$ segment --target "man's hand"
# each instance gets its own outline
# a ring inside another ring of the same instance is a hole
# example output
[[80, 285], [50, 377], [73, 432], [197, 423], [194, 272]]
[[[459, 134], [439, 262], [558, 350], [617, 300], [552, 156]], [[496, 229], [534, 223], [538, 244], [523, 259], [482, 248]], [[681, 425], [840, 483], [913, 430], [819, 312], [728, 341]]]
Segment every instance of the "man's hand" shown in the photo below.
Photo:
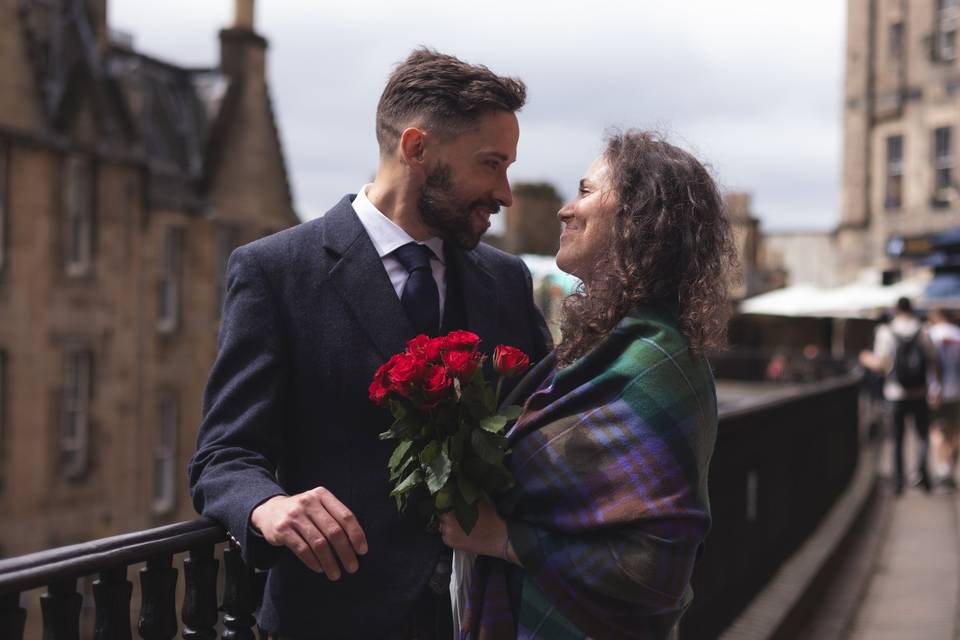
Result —
[[251, 523], [272, 546], [287, 546], [306, 565], [314, 571], [323, 573], [331, 580], [338, 580], [342, 574], [336, 558], [349, 573], [355, 573], [359, 567], [358, 555], [367, 554], [367, 541], [364, 533], [353, 513], [325, 488], [319, 487], [293, 496], [275, 496], [256, 507], [250, 515]]

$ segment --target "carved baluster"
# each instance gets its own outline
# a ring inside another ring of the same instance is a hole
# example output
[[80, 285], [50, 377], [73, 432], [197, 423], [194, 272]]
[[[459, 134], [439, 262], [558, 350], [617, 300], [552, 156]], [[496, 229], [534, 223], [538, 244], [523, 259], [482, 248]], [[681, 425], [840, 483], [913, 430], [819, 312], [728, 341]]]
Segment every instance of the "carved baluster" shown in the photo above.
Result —
[[140, 636], [145, 640], [172, 640], [177, 632], [177, 624], [175, 596], [178, 569], [172, 567], [172, 556], [166, 555], [149, 559], [145, 568], [140, 570], [141, 598], [141, 608], [138, 629]]
[[184, 560], [184, 568], [185, 588], [181, 616], [184, 626], [182, 636], [183, 640], [214, 640], [216, 636], [215, 628], [218, 618], [216, 585], [219, 563], [214, 557], [214, 545], [208, 545], [190, 551], [188, 558]]
[[122, 566], [101, 572], [98, 579], [92, 585], [96, 610], [95, 615], [94, 636], [95, 640], [131, 640], [130, 605], [132, 590], [132, 584], [127, 578], [127, 566]]
[[77, 581], [73, 579], [60, 581], [49, 585], [46, 593], [41, 596], [41, 607], [43, 622], [43, 640], [79, 640], [79, 619], [82, 602], [82, 596], [76, 590]]
[[26, 611], [20, 605], [20, 593], [8, 593], [0, 595], [0, 638], [9, 638], [12, 640], [22, 640], [26, 618]]
[[224, 550], [225, 577], [224, 598], [222, 608], [225, 613], [223, 640], [253, 640], [254, 636], [251, 627], [256, 623], [253, 616], [254, 606], [252, 570], [243, 562], [239, 548], [231, 542]]

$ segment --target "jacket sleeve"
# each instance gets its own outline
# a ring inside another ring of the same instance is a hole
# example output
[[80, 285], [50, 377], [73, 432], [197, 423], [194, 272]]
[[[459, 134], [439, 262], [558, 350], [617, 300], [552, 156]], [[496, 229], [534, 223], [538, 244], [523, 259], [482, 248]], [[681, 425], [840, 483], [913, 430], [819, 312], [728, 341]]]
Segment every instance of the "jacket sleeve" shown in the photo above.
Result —
[[231, 254], [227, 268], [226, 292], [219, 339], [219, 349], [204, 392], [202, 419], [198, 434], [197, 449], [187, 467], [193, 504], [197, 511], [222, 523], [240, 547], [247, 565], [263, 567], [273, 563], [277, 550], [252, 530], [248, 520], [254, 508], [271, 497], [286, 494], [277, 482], [276, 473], [282, 449], [282, 437], [289, 384], [289, 357], [278, 307], [264, 272], [248, 248], [240, 248]]

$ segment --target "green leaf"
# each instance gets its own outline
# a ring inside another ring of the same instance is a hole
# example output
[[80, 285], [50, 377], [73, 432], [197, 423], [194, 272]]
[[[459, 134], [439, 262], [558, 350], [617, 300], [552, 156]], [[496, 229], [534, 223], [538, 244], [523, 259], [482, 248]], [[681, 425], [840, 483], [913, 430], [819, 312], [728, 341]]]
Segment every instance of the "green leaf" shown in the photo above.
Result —
[[416, 469], [411, 473], [391, 491], [390, 496], [399, 496], [409, 492], [419, 483], [423, 481], [423, 474], [420, 469]]
[[450, 440], [450, 445], [449, 452], [451, 460], [455, 465], [462, 460], [466, 443], [466, 438], [468, 433], [465, 428], [459, 428]]
[[379, 439], [383, 441], [397, 438], [398, 436], [391, 430], [379, 433]]
[[498, 433], [502, 430], [508, 421], [507, 417], [497, 414], [498, 415], [488, 416], [480, 421], [480, 428], [487, 432]]
[[410, 449], [412, 441], [408, 440], [404, 440], [396, 447], [388, 462], [388, 469], [393, 470], [399, 466]]
[[490, 493], [499, 493], [507, 490], [511, 488], [515, 485], [515, 479], [509, 470], [502, 466], [497, 466], [490, 470], [489, 479], [491, 489]]
[[501, 465], [504, 457], [504, 453], [507, 447], [506, 437], [480, 430], [474, 430], [471, 434], [470, 442], [475, 453], [486, 462], [493, 465]]
[[429, 465], [432, 460], [436, 457], [440, 449], [439, 443], [432, 439], [423, 449], [420, 453], [419, 457], [421, 462], [426, 465]]
[[411, 466], [417, 459], [410, 453], [397, 468], [391, 470], [390, 475], [390, 480], [395, 481], [406, 473], [407, 473]]
[[[443, 488], [450, 476], [452, 469], [452, 464], [446, 452], [437, 445], [435, 454], [429, 461], [425, 461], [426, 465], [426, 478], [427, 486], [431, 494], [435, 494]], [[431, 444], [435, 444], [434, 440]]]
[[442, 511], [449, 510], [453, 502], [454, 495], [452, 490], [449, 486], [445, 486], [436, 493], [434, 500], [434, 505], [437, 510]]
[[481, 490], [464, 472], [458, 472], [456, 475], [458, 488], [461, 496], [466, 503], [471, 505], [477, 501], [481, 496]]
[[511, 405], [503, 408], [499, 413], [503, 416], [508, 420], [516, 420], [522, 413], [524, 409], [520, 406], [515, 405]]
[[487, 387], [483, 391], [483, 396], [484, 406], [488, 414], [496, 411], [496, 395], [494, 389]]
[[396, 400], [390, 400], [388, 403], [391, 414], [393, 415], [398, 422], [408, 414], [408, 410], [404, 403]]
[[453, 508], [454, 514], [459, 524], [465, 533], [470, 534], [478, 519], [479, 511], [475, 504], [469, 504], [465, 502], [458, 495], [453, 501]]

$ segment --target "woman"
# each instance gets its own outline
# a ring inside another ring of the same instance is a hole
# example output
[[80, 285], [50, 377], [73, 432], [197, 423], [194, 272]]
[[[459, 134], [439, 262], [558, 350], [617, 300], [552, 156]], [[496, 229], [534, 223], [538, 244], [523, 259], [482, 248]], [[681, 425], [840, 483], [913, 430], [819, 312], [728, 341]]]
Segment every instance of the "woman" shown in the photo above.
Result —
[[580, 290], [565, 301], [561, 343], [556, 352], [556, 366], [526, 403], [524, 412], [509, 434], [512, 451], [510, 465], [518, 485], [494, 505], [482, 504], [479, 522], [468, 537], [449, 513], [441, 520], [441, 533], [448, 546], [481, 555], [474, 571], [462, 638], [668, 638], [693, 597], [689, 584], [696, 554], [710, 526], [707, 472], [716, 434], [717, 412], [713, 379], [704, 353], [723, 343], [728, 308], [727, 290], [734, 257], [730, 232], [716, 185], [702, 165], [688, 154], [650, 133], [631, 131], [610, 137], [606, 151], [590, 165], [574, 199], [557, 214], [564, 225], [556, 264], [584, 282]]

